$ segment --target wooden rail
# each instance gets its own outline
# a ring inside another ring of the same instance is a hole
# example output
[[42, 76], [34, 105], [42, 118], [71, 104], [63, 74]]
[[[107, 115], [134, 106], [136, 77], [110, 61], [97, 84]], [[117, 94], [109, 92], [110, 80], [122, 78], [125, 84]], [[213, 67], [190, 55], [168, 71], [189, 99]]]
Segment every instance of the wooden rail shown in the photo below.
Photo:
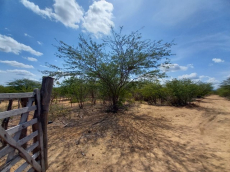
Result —
[[[5, 164], [1, 164], [0, 171], [5, 172], [10, 172], [11, 168], [17, 164], [15, 172], [30, 171], [44, 172], [48, 169], [47, 148], [47, 131], [48, 115], [50, 99], [51, 94], [53, 85], [53, 78], [48, 77], [44, 77], [42, 82], [42, 86], [41, 90], [35, 88], [34, 92], [26, 93], [4, 93], [0, 94], [0, 101], [5, 100], [10, 101], [7, 110], [8, 111], [0, 112], [0, 119], [3, 119], [2, 124], [0, 127], [0, 135], [2, 142], [2, 148], [0, 148], [0, 159], [6, 156], [6, 160]], [[20, 120], [18, 125], [8, 128], [9, 119], [20, 114]], [[12, 111], [12, 102], [16, 99], [21, 99], [22, 108], [14, 109]], [[30, 112], [34, 112], [33, 119], [28, 120]], [[27, 128], [32, 127], [32, 132], [28, 134]], [[23, 159], [24, 163], [21, 163]]]

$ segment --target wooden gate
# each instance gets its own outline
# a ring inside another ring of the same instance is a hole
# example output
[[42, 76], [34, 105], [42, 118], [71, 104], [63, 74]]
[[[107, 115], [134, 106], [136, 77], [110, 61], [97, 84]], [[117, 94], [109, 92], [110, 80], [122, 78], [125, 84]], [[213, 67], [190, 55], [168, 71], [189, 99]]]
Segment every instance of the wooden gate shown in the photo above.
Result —
[[[35, 89], [34, 92], [26, 93], [0, 93], [0, 101], [9, 101], [7, 111], [0, 112], [0, 120], [2, 120], [2, 126], [0, 126], [1, 147], [0, 152], [0, 159], [6, 162], [1, 164], [0, 170], [3, 172], [10, 172], [13, 165], [16, 172], [26, 171], [30, 172], [32, 171], [45, 172], [48, 167], [47, 152], [47, 119], [49, 107], [50, 98], [53, 84], [53, 78], [48, 77], [44, 77], [42, 82], [42, 86], [41, 91], [39, 89]], [[17, 116], [18, 118], [18, 124], [8, 129], [9, 120]], [[12, 105], [14, 100], [20, 100], [23, 107], [16, 109], [12, 109]], [[31, 118], [31, 112], [33, 113]]]

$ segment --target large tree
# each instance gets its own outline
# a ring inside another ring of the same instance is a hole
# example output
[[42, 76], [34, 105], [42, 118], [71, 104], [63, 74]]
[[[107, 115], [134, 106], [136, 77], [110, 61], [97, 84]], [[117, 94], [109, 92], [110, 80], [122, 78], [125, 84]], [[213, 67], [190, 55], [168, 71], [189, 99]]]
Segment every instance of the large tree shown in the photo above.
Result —
[[162, 41], [154, 41], [143, 39], [141, 34], [138, 30], [127, 35], [122, 35], [122, 27], [118, 33], [112, 29], [111, 35], [103, 39], [99, 42], [98, 40], [94, 41], [94, 39], [90, 37], [85, 38], [84, 36], [80, 35], [78, 45], [75, 47], [69, 45], [61, 41], [57, 47], [58, 51], [57, 56], [65, 61], [62, 68], [51, 64], [47, 65], [55, 70], [51, 71], [41, 71], [45, 74], [59, 78], [65, 76], [76, 76], [80, 75], [86, 77], [94, 78], [104, 86], [110, 96], [112, 103], [112, 108], [115, 113], [118, 109], [118, 105], [119, 99], [129, 83], [133, 80], [142, 78], [163, 76], [159, 68], [162, 64], [166, 64], [169, 62], [167, 57], [171, 55], [170, 49], [173, 43], [162, 43]]

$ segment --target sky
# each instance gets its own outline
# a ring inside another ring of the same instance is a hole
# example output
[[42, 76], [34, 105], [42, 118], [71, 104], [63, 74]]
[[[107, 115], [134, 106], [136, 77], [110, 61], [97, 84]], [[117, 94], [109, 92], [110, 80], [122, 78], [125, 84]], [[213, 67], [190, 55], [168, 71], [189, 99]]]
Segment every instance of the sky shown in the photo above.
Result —
[[100, 39], [111, 34], [111, 26], [117, 29], [123, 25], [123, 33], [127, 34], [140, 29], [144, 39], [159, 40], [166, 42], [174, 41], [175, 45], [171, 48], [174, 55], [169, 57], [172, 61], [168, 69], [160, 68], [167, 73], [169, 79], [177, 78], [178, 79], [189, 78], [195, 81], [211, 82], [217, 88], [222, 81], [230, 77], [230, 0], [122, 0], [62, 0], [0, 0], [0, 85], [5, 85], [12, 80], [25, 78], [40, 81], [42, 80], [41, 70], [50, 70], [45, 66], [46, 62], [60, 66], [62, 64], [62, 60], [55, 56], [57, 49], [58, 41], [61, 40], [70, 45], [75, 46], [78, 44], [78, 38], [79, 34], [90, 35], [96, 39]]

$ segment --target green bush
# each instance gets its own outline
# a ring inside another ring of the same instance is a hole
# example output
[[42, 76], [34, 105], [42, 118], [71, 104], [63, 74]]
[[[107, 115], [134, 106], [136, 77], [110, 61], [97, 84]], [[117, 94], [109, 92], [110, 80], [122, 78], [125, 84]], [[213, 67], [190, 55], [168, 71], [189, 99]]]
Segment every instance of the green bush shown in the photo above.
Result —
[[220, 87], [217, 91], [218, 95], [223, 96], [221, 97], [225, 97], [229, 99], [230, 99], [230, 77], [228, 78], [221, 83]]
[[230, 90], [224, 88], [220, 88], [217, 90], [217, 94], [222, 97], [226, 97], [226, 98], [230, 99]]
[[197, 91], [197, 97], [200, 98], [201, 98], [212, 93], [213, 87], [211, 83], [206, 83], [201, 82], [197, 83], [197, 88], [198, 86]]
[[155, 105], [157, 104], [157, 100], [161, 98], [161, 91], [162, 87], [159, 83], [155, 82], [156, 83], [149, 83], [145, 85], [141, 90], [140, 88], [140, 91], [144, 99], [144, 101], [147, 101], [149, 105], [150, 104], [155, 104]]
[[179, 80], [175, 79], [171, 81], [169, 81], [166, 83], [166, 87], [169, 91], [169, 98], [168, 100], [171, 105], [179, 106], [183, 106], [186, 105], [191, 102], [193, 98], [197, 96], [197, 88], [196, 84], [194, 84], [191, 80], [187, 79]]

